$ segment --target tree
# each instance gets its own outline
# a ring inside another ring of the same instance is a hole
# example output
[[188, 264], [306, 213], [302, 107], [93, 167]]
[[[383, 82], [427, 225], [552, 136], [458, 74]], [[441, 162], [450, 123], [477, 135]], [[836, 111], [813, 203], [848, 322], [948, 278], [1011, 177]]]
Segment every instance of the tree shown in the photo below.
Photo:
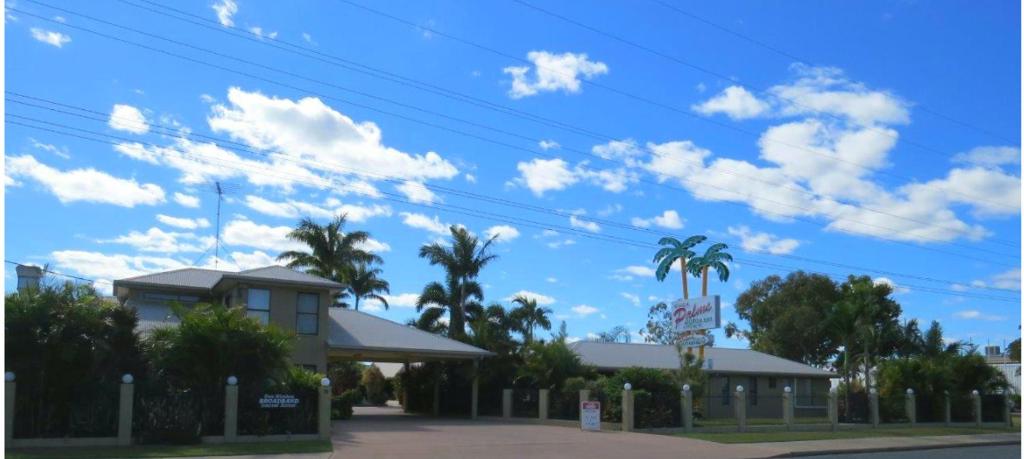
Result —
[[592, 369], [582, 363], [579, 356], [563, 341], [557, 341], [545, 342], [536, 342], [527, 344], [522, 365], [519, 368], [518, 377], [529, 386], [544, 389], [560, 390], [567, 378], [584, 376], [592, 373]]
[[551, 323], [547, 315], [554, 312], [549, 308], [543, 307], [539, 307], [535, 298], [530, 298], [523, 295], [518, 295], [513, 298], [512, 302], [519, 305], [511, 311], [511, 318], [518, 323], [517, 327], [523, 334], [524, 344], [529, 345], [532, 341], [534, 328], [538, 326], [545, 330], [550, 330]]
[[898, 303], [891, 299], [892, 287], [886, 283], [876, 283], [868, 276], [850, 276], [840, 287], [840, 299], [856, 311], [855, 325], [857, 330], [858, 349], [862, 352], [858, 357], [864, 368], [865, 386], [871, 388], [871, 370], [875, 365], [876, 359], [891, 356], [897, 352], [904, 339], [904, 331], [899, 323], [899, 317], [902, 311]]
[[448, 335], [448, 326], [441, 321], [447, 308], [436, 306], [424, 307], [417, 304], [417, 312], [421, 313], [419, 318], [409, 320], [407, 324], [418, 329], [432, 333], [444, 335]]
[[[417, 301], [417, 312], [424, 311], [421, 320], [426, 327], [434, 327], [433, 322], [437, 322], [445, 311], [449, 313], [449, 322], [446, 328], [449, 337], [455, 339], [461, 339], [465, 336], [464, 331], [465, 310], [483, 300], [482, 289], [476, 281], [459, 282], [451, 276], [447, 276], [447, 285], [436, 282], [427, 283]], [[427, 307], [432, 308], [423, 311]]]
[[387, 395], [386, 386], [387, 382], [380, 369], [375, 365], [369, 365], [363, 370], [360, 383], [364, 390], [366, 398], [372, 405], [384, 405], [387, 401]]
[[618, 325], [607, 331], [598, 333], [596, 337], [591, 341], [612, 343], [616, 342], [629, 343], [631, 342], [631, 334], [626, 326]]
[[[475, 292], [471, 292], [472, 285], [482, 269], [498, 257], [488, 252], [497, 235], [482, 243], [464, 227], [452, 225], [450, 229], [451, 235], [451, 247], [437, 242], [421, 246], [419, 256], [428, 260], [431, 265], [441, 265], [445, 270], [449, 288], [454, 300], [445, 305], [449, 310], [450, 319], [449, 330], [449, 337], [460, 339], [465, 336], [465, 307], [471, 295], [482, 301], [483, 295], [477, 284]], [[424, 292], [431, 287], [429, 284]]]
[[687, 265], [688, 260], [695, 255], [691, 248], [704, 241], [707, 237], [700, 235], [696, 235], [688, 238], [681, 242], [674, 238], [670, 237], [665, 237], [659, 240], [659, 245], [666, 246], [656, 252], [652, 262], [659, 263], [656, 272], [656, 277], [659, 281], [663, 281], [670, 270], [673, 263], [678, 260], [680, 263], [683, 293], [683, 298], [688, 298]]
[[1019, 338], [1010, 343], [1007, 347], [1006, 353], [1012, 361], [1020, 362], [1020, 351], [1021, 339]]
[[648, 315], [648, 320], [644, 329], [640, 330], [640, 335], [644, 338], [645, 342], [663, 344], [675, 344], [679, 339], [679, 334], [675, 332], [674, 319], [672, 315], [672, 310], [666, 302], [659, 302], [649, 308]]
[[358, 263], [353, 266], [348, 267], [345, 277], [347, 280], [347, 291], [354, 300], [354, 310], [359, 311], [360, 300], [364, 298], [371, 299], [375, 299], [381, 302], [386, 310], [389, 308], [388, 302], [381, 294], [390, 294], [389, 283], [379, 277], [382, 272], [380, 268], [372, 267], [365, 263]]
[[514, 321], [500, 304], [492, 304], [486, 307], [474, 302], [466, 307], [467, 320], [471, 333], [469, 340], [470, 344], [492, 351], [501, 356], [511, 354], [517, 346], [511, 335], [511, 331], [515, 328]]
[[752, 349], [789, 359], [820, 366], [828, 362], [836, 352], [838, 345], [835, 335], [829, 328], [829, 318], [831, 310], [841, 297], [838, 286], [827, 276], [798, 271], [791, 273], [784, 279], [775, 275], [755, 282], [737, 298], [735, 305], [737, 313], [741, 319], [748, 321], [750, 327], [749, 331], [742, 331], [733, 323], [726, 327], [727, 336], [741, 335], [749, 341]]
[[382, 258], [359, 247], [371, 238], [368, 232], [363, 231], [343, 232], [347, 216], [343, 214], [336, 217], [326, 225], [321, 225], [309, 218], [305, 218], [286, 236], [290, 240], [302, 243], [309, 247], [309, 252], [292, 250], [283, 252], [276, 258], [282, 261], [287, 260], [288, 268], [300, 268], [311, 274], [347, 284], [346, 270], [356, 263], [382, 263]]

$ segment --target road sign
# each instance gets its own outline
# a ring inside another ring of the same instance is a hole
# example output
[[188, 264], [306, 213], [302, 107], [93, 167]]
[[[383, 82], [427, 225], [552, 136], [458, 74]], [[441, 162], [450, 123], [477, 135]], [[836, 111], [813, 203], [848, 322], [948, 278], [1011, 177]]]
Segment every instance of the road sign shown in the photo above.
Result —
[[582, 430], [600, 431], [601, 425], [601, 416], [600, 401], [584, 401], [580, 403], [580, 422]]
[[720, 298], [717, 294], [710, 296], [676, 300], [673, 304], [673, 319], [676, 333], [710, 329], [720, 327]]
[[714, 340], [712, 335], [692, 335], [684, 337], [680, 340], [680, 345], [684, 347], [692, 347], [709, 346], [713, 344]]

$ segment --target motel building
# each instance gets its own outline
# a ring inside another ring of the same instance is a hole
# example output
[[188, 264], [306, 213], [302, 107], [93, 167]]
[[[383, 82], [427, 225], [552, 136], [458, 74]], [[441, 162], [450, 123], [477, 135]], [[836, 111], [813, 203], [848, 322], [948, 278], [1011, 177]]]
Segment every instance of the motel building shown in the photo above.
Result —
[[[120, 304], [138, 309], [140, 331], [177, 323], [170, 304], [176, 302], [186, 306], [198, 303], [211, 303], [246, 309], [248, 316], [295, 333], [296, 343], [291, 359], [294, 364], [323, 373], [331, 361], [390, 362], [406, 365], [434, 361], [479, 361], [492, 355], [489, 351], [362, 312], [330, 306], [343, 286], [336, 282], [276, 265], [236, 272], [194, 268], [187, 268], [122, 279], [114, 281], [113, 292]], [[747, 414], [755, 418], [762, 412], [777, 412], [784, 388], [792, 387], [796, 416], [824, 417], [828, 391], [833, 373], [752, 350], [707, 347], [705, 369], [710, 377], [704, 396], [707, 401], [705, 417], [728, 417], [732, 411], [730, 392], [740, 385], [746, 387]], [[571, 345], [585, 363], [605, 374], [630, 366], [674, 370], [679, 368], [679, 357], [675, 346], [644, 344], [578, 342]], [[471, 416], [476, 418], [479, 396], [478, 380], [472, 382]]]

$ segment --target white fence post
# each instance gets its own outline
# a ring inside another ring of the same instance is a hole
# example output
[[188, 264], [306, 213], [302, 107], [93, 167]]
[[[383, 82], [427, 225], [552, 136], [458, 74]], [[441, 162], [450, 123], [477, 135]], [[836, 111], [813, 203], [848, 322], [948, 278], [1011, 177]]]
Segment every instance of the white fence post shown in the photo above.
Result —
[[693, 402], [691, 389], [688, 384], [683, 386], [681, 397], [682, 420], [684, 429], [687, 432], [692, 432], [693, 428]]
[[321, 386], [318, 395], [318, 435], [320, 439], [325, 440], [331, 438], [331, 383], [330, 379], [325, 377], [321, 379]]
[[134, 377], [130, 374], [125, 374], [122, 378], [122, 383], [120, 388], [118, 424], [117, 444], [123, 446], [131, 445], [132, 424], [134, 397]]
[[746, 395], [742, 385], [737, 385], [734, 395], [735, 400], [734, 411], [737, 421], [738, 432], [746, 432]]
[[224, 432], [225, 442], [231, 443], [237, 441], [238, 414], [238, 393], [237, 378], [234, 376], [229, 376], [226, 381], [225, 392], [225, 419]]
[[15, 373], [11, 372], [5, 372], [5, 439], [7, 445], [12, 445], [15, 410], [15, 394], [16, 388]]

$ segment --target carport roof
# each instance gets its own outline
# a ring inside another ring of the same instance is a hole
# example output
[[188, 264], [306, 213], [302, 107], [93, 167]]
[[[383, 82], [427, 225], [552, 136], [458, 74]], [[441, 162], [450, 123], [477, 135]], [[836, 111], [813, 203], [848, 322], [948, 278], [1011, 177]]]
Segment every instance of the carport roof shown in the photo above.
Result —
[[[631, 367], [639, 367], [663, 369], [677, 369], [681, 366], [676, 346], [668, 345], [588, 342], [578, 342], [571, 345], [572, 349], [579, 355], [583, 363], [605, 370], [612, 370]], [[709, 347], [705, 347], [705, 361], [711, 361], [707, 373], [732, 374], [753, 374], [814, 377], [835, 377], [834, 373], [797, 362], [752, 350]]]
[[371, 361], [411, 362], [444, 359], [475, 359], [495, 355], [491, 352], [454, 340], [358, 311], [340, 308], [330, 308], [330, 325], [328, 341], [328, 350], [329, 356]]

